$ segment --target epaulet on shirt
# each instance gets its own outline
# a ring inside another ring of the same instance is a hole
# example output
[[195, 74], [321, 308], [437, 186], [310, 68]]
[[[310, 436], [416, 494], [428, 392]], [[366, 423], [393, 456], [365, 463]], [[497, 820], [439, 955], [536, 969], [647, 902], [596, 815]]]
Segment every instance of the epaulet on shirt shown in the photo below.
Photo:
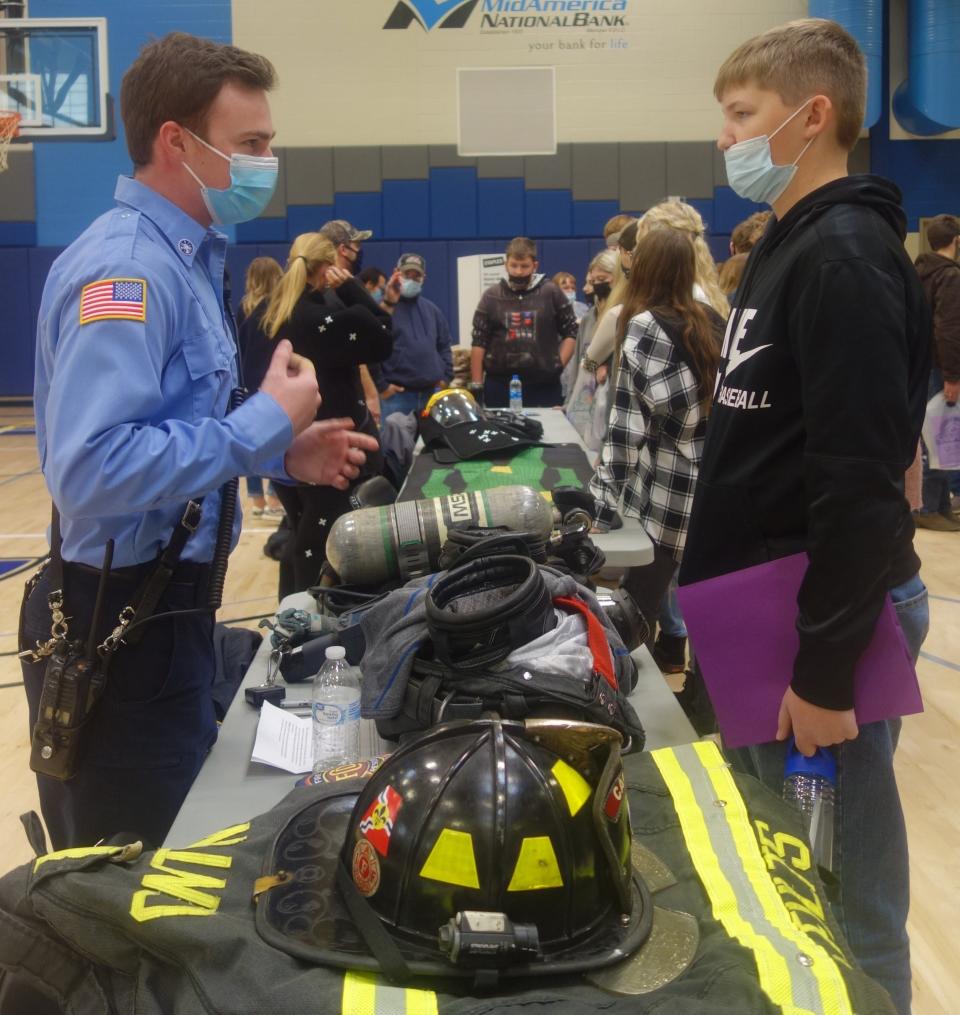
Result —
[[110, 244], [109, 250], [112, 255], [120, 259], [134, 256], [135, 244], [140, 225], [141, 211], [124, 206], [120, 206], [113, 209], [108, 213], [104, 231], [104, 241]]
[[[132, 270], [114, 271], [107, 268], [82, 286], [79, 310], [79, 324], [83, 325], [108, 320], [146, 321], [148, 286], [142, 267], [138, 266]], [[123, 206], [110, 210], [105, 219], [102, 239], [113, 266], [134, 260], [135, 247], [140, 224], [140, 211]]]

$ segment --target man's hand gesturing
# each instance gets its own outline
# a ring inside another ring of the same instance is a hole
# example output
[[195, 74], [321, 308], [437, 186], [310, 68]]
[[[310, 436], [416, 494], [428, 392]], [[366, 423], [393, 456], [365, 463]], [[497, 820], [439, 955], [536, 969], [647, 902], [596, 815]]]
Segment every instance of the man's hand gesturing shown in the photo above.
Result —
[[300, 434], [288, 448], [284, 460], [285, 469], [294, 479], [316, 485], [329, 485], [341, 490], [347, 489], [351, 481], [359, 476], [359, 468], [366, 460], [366, 452], [375, 452], [379, 446], [374, 437], [353, 431], [353, 421], [348, 418], [335, 418], [315, 422]]
[[282, 339], [278, 344], [260, 388], [277, 402], [290, 419], [295, 436], [306, 430], [314, 420], [321, 401], [314, 367], [310, 361], [294, 353], [290, 342]]

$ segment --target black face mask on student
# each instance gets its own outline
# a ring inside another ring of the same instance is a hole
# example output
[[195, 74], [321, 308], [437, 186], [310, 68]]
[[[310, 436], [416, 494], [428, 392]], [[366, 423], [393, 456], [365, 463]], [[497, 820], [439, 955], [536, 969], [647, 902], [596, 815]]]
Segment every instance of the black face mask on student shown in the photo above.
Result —
[[593, 285], [593, 292], [595, 300], [605, 300], [610, 296], [611, 290], [611, 284], [607, 282], [595, 282]]
[[508, 275], [508, 283], [511, 288], [518, 291], [521, 291], [529, 287], [532, 278], [532, 274], [526, 275]]

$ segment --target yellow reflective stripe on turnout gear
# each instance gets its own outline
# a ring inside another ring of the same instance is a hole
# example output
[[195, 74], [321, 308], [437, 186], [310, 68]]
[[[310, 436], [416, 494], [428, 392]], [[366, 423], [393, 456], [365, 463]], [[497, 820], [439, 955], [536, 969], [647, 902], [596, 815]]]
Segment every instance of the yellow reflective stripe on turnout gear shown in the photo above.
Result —
[[68, 859], [79, 859], [96, 856], [111, 856], [118, 855], [124, 851], [125, 846], [94, 846], [92, 847], [75, 847], [47, 853], [40, 856], [34, 861], [34, 873], [42, 864], [52, 861]]
[[687, 847], [711, 903], [713, 913], [731, 936], [753, 953], [762, 990], [773, 1003], [792, 1015], [845, 1015], [853, 1011], [841, 972], [827, 952], [795, 925], [767, 871], [743, 801], [733, 777], [716, 744], [709, 742], [699, 743], [654, 751], [652, 756], [671, 793]]
[[341, 1015], [438, 1015], [437, 995], [432, 991], [409, 988], [396, 987], [382, 982], [372, 973], [348, 971], [344, 976]]

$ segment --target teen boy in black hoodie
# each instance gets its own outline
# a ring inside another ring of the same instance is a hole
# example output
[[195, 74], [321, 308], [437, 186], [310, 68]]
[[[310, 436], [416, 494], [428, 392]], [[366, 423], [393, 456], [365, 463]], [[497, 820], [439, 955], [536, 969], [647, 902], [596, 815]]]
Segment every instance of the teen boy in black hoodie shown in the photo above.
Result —
[[780, 712], [778, 741], [731, 753], [731, 759], [776, 789], [782, 785], [785, 743], [791, 732], [804, 755], [835, 744], [839, 775], [835, 838], [840, 893], [835, 912], [864, 968], [888, 989], [901, 1013], [910, 1008], [909, 944], [905, 929], [908, 901], [908, 865], [905, 829], [892, 763], [901, 721], [857, 725], [852, 688], [853, 667], [870, 640], [887, 591], [891, 592], [908, 642], [916, 656], [929, 618], [902, 478], [912, 460], [924, 413], [931, 341], [929, 318], [918, 277], [903, 248], [905, 220], [896, 186], [875, 176], [847, 176], [847, 158], [864, 122], [865, 62], [854, 40], [835, 22], [811, 19], [783, 25], [743, 44], [722, 66], [714, 88], [725, 118], [718, 145], [724, 152], [730, 186], [744, 197], [772, 204], [774, 218], [751, 254], [726, 334], [680, 579], [683, 585], [804, 550], [811, 560], [796, 603], [800, 646]]

